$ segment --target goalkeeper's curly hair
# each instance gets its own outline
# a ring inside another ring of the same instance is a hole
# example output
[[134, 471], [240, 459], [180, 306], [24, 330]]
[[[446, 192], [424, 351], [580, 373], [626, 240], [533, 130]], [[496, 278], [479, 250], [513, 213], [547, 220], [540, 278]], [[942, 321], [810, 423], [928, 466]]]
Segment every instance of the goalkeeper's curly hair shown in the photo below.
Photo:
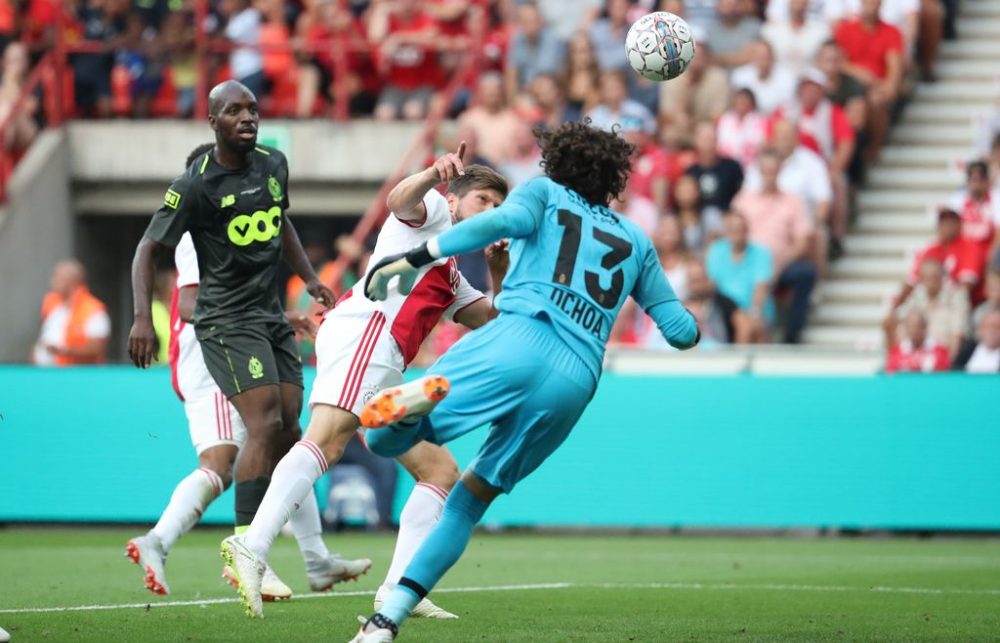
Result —
[[593, 205], [606, 206], [624, 190], [631, 168], [631, 158], [635, 149], [633, 145], [624, 140], [616, 131], [604, 131], [590, 126], [590, 118], [582, 122], [568, 122], [553, 130], [534, 130], [541, 149], [542, 159], [541, 163], [546, 175], [554, 181], [573, 190]]

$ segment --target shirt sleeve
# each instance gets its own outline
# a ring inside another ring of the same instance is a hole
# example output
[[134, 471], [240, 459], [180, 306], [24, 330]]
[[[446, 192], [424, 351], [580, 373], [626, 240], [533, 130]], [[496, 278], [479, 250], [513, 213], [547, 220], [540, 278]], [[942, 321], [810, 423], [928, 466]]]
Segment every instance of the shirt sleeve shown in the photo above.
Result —
[[288, 187], [289, 171], [287, 157], [279, 151], [275, 150], [271, 153], [278, 155], [278, 175], [275, 177], [282, 189], [281, 202], [282, 209], [287, 211], [290, 207], [289, 192]]
[[536, 178], [523, 183], [512, 191], [502, 205], [497, 208], [461, 222], [437, 237], [442, 256], [455, 256], [484, 248], [491, 243], [507, 237], [519, 238], [528, 236], [536, 230], [548, 205], [550, 180], [545, 178]]
[[89, 339], [105, 338], [109, 336], [111, 331], [111, 325], [110, 318], [106, 311], [100, 310], [92, 314], [87, 320], [84, 327], [84, 334]]
[[652, 319], [668, 343], [675, 348], [686, 349], [694, 346], [698, 338], [698, 329], [694, 316], [684, 308], [671, 287], [665, 275], [651, 243], [647, 239], [644, 244], [645, 248], [640, 273], [631, 295]]
[[178, 273], [176, 281], [176, 287], [180, 288], [199, 285], [200, 281], [199, 266], [193, 240], [190, 233], [185, 233], [181, 238], [175, 250], [175, 266]]
[[190, 229], [193, 216], [197, 206], [197, 191], [188, 176], [183, 175], [173, 181], [164, 196], [164, 202], [154, 214], [146, 230], [145, 235], [149, 239], [170, 247], [176, 246], [184, 233]]
[[455, 314], [473, 303], [482, 299], [486, 299], [486, 295], [475, 288], [466, 280], [465, 276], [459, 273], [459, 284], [454, 302], [445, 312], [445, 318], [453, 322]]
[[844, 110], [838, 105], [834, 105], [832, 115], [832, 127], [834, 140], [838, 143], [846, 141], [853, 142], [856, 137], [854, 129], [849, 120]]

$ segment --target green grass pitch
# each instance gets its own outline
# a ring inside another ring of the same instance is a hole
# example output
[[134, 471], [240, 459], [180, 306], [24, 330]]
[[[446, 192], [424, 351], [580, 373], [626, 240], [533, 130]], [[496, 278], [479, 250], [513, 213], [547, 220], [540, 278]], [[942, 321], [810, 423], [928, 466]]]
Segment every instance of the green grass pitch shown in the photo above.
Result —
[[[408, 620], [399, 640], [419, 642], [522, 641], [1000, 641], [1000, 540], [875, 540], [477, 534], [461, 562], [443, 581], [433, 600], [462, 616], [459, 621]], [[394, 539], [385, 535], [329, 535], [328, 545], [347, 556], [370, 556], [375, 568], [359, 582], [338, 586], [332, 594], [309, 595], [297, 550], [292, 539], [280, 538], [270, 559], [277, 572], [302, 596], [287, 602], [267, 605], [265, 621], [248, 621], [219, 577], [218, 546], [223, 530], [198, 530], [179, 541], [166, 566], [173, 595], [156, 598], [143, 589], [140, 570], [121, 556], [124, 544], [134, 529], [0, 529], [0, 626], [11, 632], [13, 643], [37, 641], [100, 641], [118, 643], [137, 641], [347, 641], [356, 630], [355, 616], [371, 612], [371, 595], [385, 574]], [[29, 611], [72, 606], [92, 606], [76, 611]]]

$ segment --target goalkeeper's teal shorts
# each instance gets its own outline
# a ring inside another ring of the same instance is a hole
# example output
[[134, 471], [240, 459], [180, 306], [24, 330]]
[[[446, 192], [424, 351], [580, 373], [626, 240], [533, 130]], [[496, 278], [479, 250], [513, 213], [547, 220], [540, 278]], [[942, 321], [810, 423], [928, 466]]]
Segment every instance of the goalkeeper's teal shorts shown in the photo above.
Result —
[[421, 439], [443, 445], [481, 427], [489, 427], [488, 436], [469, 468], [487, 483], [508, 493], [560, 446], [569, 434], [594, 394], [596, 382], [586, 363], [559, 338], [547, 320], [512, 314], [503, 314], [483, 327], [464, 336], [428, 370], [428, 374], [443, 375], [451, 382], [451, 392], [431, 413], [413, 424], [366, 431], [366, 441], [373, 452], [388, 456], [399, 455]]

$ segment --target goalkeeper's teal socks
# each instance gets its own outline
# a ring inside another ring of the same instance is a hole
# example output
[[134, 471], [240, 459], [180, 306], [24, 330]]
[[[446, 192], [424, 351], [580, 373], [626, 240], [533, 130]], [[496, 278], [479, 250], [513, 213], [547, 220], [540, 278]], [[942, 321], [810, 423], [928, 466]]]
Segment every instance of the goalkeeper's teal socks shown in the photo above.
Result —
[[458, 561], [468, 544], [474, 527], [484, 515], [488, 505], [477, 498], [459, 481], [449, 494], [439, 521], [412, 559], [399, 582], [379, 612], [400, 626], [416, 605], [439, 581], [448, 570]]

